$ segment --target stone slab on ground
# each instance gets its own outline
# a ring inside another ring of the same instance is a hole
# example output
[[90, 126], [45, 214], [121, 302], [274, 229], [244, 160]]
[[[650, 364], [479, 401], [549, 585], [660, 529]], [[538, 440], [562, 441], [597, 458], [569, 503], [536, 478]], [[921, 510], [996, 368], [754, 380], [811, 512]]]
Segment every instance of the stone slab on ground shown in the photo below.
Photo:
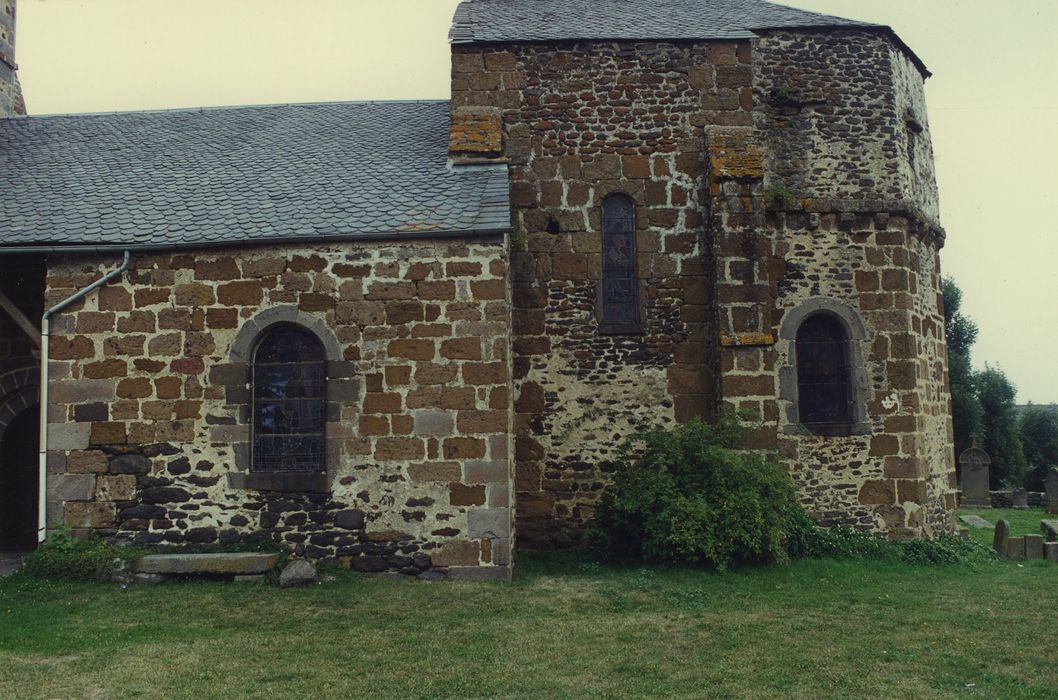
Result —
[[1041, 521], [1041, 533], [1048, 542], [1053, 542], [1058, 541], [1058, 520], [1046, 519]]
[[20, 567], [24, 552], [0, 552], [0, 577], [11, 575]]
[[976, 515], [960, 515], [959, 518], [962, 522], [971, 527], [979, 529], [991, 529], [994, 527], [991, 523]]
[[1025, 537], [1009, 537], [1007, 541], [1007, 554], [1008, 558], [1018, 560], [1025, 560]]
[[1031, 560], [1038, 560], [1044, 558], [1043, 539], [1042, 535], [1024, 535], [1025, 549], [1025, 558]]
[[208, 554], [168, 554], [148, 555], [139, 560], [136, 568], [139, 573], [167, 574], [248, 575], [265, 573], [277, 565], [279, 554], [255, 553], [210, 553]]
[[1058, 563], [1058, 542], [1049, 542], [1044, 544], [1044, 555], [1047, 560]]

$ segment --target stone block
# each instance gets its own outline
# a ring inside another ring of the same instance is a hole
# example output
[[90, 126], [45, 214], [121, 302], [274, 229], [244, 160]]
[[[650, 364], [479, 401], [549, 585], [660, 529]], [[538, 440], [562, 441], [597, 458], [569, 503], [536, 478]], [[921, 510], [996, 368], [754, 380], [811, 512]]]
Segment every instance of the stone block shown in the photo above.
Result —
[[454, 581], [493, 582], [509, 582], [512, 578], [512, 569], [506, 565], [498, 565], [496, 566], [453, 566], [447, 569], [448, 578]]
[[212, 554], [165, 554], [145, 556], [137, 562], [136, 570], [141, 573], [170, 574], [251, 575], [265, 573], [275, 567], [279, 558], [278, 554], [250, 553], [214, 553]]
[[423, 482], [459, 482], [462, 476], [461, 465], [457, 462], [428, 462], [430, 463], [412, 464], [408, 467], [409, 480]]
[[886, 505], [894, 503], [895, 499], [895, 495], [894, 482], [890, 480], [876, 480], [872, 481], [866, 481], [860, 489], [859, 494], [859, 503], [866, 505]]
[[1044, 553], [1046, 560], [1054, 562], [1058, 562], [1058, 542], [1048, 542], [1044, 544]]
[[59, 501], [85, 501], [92, 500], [94, 494], [96, 478], [95, 474], [61, 474], [51, 478], [48, 483], [48, 499]]
[[1041, 521], [1041, 532], [1047, 541], [1052, 542], [1058, 541], [1058, 520], [1045, 519]]
[[108, 460], [106, 454], [100, 451], [75, 450], [70, 452], [67, 456], [66, 463], [66, 471], [75, 474], [93, 474], [106, 473], [108, 466]]
[[1024, 536], [1025, 558], [1030, 560], [1037, 559], [1043, 559], [1044, 553], [1044, 546], [1043, 536], [1032, 534]]
[[449, 484], [449, 503], [453, 506], [481, 506], [485, 504], [486, 500], [486, 487], [482, 485], [469, 486], [456, 482]]
[[485, 456], [485, 443], [484, 439], [469, 437], [445, 438], [443, 445], [443, 454], [445, 459], [457, 460], [460, 459], [479, 459]]
[[1025, 537], [1009, 537], [1007, 541], [1007, 547], [1006, 552], [1008, 558], [1016, 560], [1025, 560]]
[[115, 510], [113, 504], [96, 502], [66, 502], [63, 508], [64, 516], [64, 524], [72, 528], [99, 529], [113, 527], [115, 523]]
[[511, 511], [507, 508], [495, 508], [493, 509], [476, 509], [468, 512], [468, 533], [471, 538], [482, 539], [490, 539], [500, 537], [510, 537]]
[[464, 482], [474, 484], [499, 484], [508, 482], [508, 462], [504, 460], [474, 460], [465, 463], [464, 472]]
[[49, 450], [85, 450], [89, 447], [92, 423], [67, 423], [65, 424], [53, 424], [49, 425], [47, 438]]
[[95, 501], [128, 501], [134, 498], [136, 490], [136, 477], [131, 475], [115, 475], [113, 476], [101, 476], [96, 480], [95, 491]]
[[414, 428], [414, 433], [421, 436], [428, 435], [448, 435], [454, 432], [455, 421], [451, 412], [436, 410], [421, 410], [413, 412]]
[[480, 546], [475, 542], [463, 541], [447, 542], [435, 553], [431, 554], [431, 560], [434, 567], [449, 567], [468, 566], [477, 568], [480, 557]]

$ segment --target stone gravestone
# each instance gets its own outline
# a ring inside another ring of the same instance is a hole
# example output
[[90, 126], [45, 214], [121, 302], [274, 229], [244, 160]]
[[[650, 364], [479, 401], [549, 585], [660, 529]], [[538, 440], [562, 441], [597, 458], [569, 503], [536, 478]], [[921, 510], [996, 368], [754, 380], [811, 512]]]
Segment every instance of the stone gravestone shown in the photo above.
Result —
[[1007, 557], [1007, 549], [1009, 537], [1009, 525], [1005, 520], [1000, 519], [995, 526], [993, 542], [993, 548], [996, 553], [1003, 557]]
[[991, 503], [989, 488], [989, 468], [991, 461], [987, 453], [983, 449], [972, 447], [962, 453], [959, 460], [962, 470], [962, 497], [961, 506], [967, 506], [991, 508]]
[[1043, 536], [1031, 534], [1024, 536], [1025, 550], [1025, 558], [1031, 560], [1044, 558], [1044, 545]]
[[1046, 482], [1046, 505], [1048, 514], [1058, 514], [1058, 469], [1053, 468], [1048, 471]]
[[1015, 488], [1012, 493], [1013, 508], [1018, 509], [1028, 509], [1027, 491], [1023, 488]]

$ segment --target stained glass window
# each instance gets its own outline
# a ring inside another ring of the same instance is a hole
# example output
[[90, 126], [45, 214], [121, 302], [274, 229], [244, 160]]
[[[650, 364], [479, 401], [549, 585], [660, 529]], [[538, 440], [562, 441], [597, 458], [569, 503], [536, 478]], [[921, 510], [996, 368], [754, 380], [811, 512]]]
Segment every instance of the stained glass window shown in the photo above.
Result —
[[842, 426], [851, 422], [851, 409], [850, 374], [847, 332], [839, 320], [827, 314], [818, 314], [808, 317], [799, 327], [796, 339], [798, 386], [798, 406], [800, 422], [808, 426]]
[[638, 296], [638, 283], [636, 270], [635, 223], [635, 210], [633, 201], [624, 194], [607, 196], [602, 205], [602, 272], [600, 314], [601, 329], [617, 332], [638, 330], [639, 323]]
[[324, 350], [318, 340], [308, 331], [292, 325], [282, 325], [269, 330], [259, 342], [254, 354], [252, 366], [253, 413], [253, 471], [268, 472], [325, 472], [324, 445], [326, 366]]

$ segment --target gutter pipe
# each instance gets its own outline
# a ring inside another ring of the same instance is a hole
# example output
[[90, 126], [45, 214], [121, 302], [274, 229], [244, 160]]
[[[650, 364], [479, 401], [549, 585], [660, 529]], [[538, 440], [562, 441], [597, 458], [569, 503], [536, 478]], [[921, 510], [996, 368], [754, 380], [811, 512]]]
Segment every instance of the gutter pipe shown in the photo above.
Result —
[[47, 477], [49, 385], [49, 356], [50, 322], [52, 316], [121, 275], [129, 266], [131, 258], [131, 250], [125, 250], [123, 260], [119, 267], [106, 274], [96, 281], [45, 311], [41, 323], [41, 361], [39, 427], [39, 474], [38, 513], [38, 543], [45, 541], [47, 530]]

